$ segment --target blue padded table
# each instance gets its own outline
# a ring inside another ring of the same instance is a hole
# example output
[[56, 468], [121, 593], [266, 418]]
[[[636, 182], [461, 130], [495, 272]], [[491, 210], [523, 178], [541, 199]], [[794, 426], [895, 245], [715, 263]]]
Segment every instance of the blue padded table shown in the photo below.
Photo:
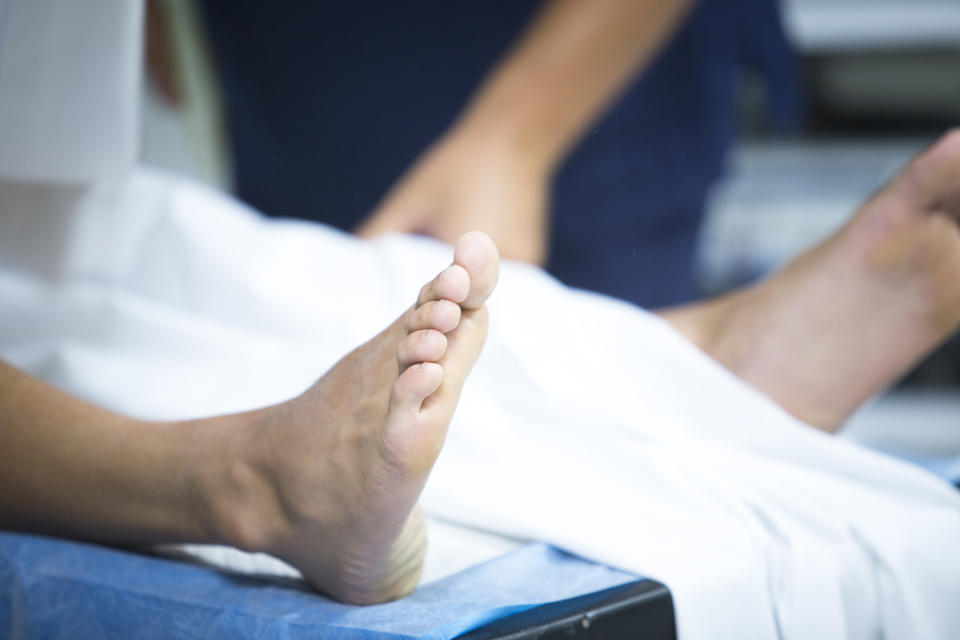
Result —
[[7, 638], [261, 638], [353, 640], [441, 639], [459, 637], [481, 640], [496, 638], [632, 638], [640, 628], [651, 638], [675, 638], [673, 609], [669, 591], [661, 584], [577, 558], [544, 544], [531, 544], [443, 579], [421, 586], [413, 595], [395, 602], [367, 607], [348, 606], [323, 598], [298, 581], [233, 574], [153, 555], [73, 541], [0, 531], [0, 636]]

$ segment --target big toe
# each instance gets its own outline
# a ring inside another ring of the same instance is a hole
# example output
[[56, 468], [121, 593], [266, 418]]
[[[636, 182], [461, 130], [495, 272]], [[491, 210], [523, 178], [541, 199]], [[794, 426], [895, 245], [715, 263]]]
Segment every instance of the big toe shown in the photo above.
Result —
[[936, 142], [909, 165], [906, 172], [909, 177], [908, 182], [912, 188], [914, 197], [918, 198], [926, 210], [947, 214], [955, 218], [960, 218], [960, 128], [955, 128], [946, 133]]
[[454, 259], [454, 264], [459, 265], [467, 271], [470, 279], [469, 291], [461, 306], [466, 309], [477, 309], [483, 305], [495, 286], [499, 275], [499, 254], [495, 244], [490, 237], [480, 231], [471, 231], [460, 237], [455, 244]]

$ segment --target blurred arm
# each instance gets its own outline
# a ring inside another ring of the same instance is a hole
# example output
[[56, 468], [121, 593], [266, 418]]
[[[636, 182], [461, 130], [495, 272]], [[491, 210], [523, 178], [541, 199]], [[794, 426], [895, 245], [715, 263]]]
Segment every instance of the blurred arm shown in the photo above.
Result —
[[492, 136], [546, 170], [551, 170], [625, 86], [656, 54], [677, 26], [692, 0], [686, 0], [553, 0], [542, 9], [524, 36], [490, 75], [464, 114], [462, 128], [479, 136]]
[[524, 35], [487, 77], [453, 127], [417, 161], [358, 232], [367, 236], [389, 231], [424, 232], [450, 242], [467, 230], [479, 229], [494, 237], [504, 257], [542, 263], [546, 258], [547, 220], [547, 190], [552, 173], [575, 143], [633, 77], [651, 61], [678, 24], [693, 0], [552, 0], [539, 12]]

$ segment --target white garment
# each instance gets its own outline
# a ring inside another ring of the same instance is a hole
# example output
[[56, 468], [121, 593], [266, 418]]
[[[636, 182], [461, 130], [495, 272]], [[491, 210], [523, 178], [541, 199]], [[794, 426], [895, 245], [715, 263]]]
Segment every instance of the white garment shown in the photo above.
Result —
[[115, 177], [129, 169], [137, 150], [137, 118], [143, 6], [141, 0], [0, 0], [0, 179], [76, 183]]
[[[697, 350], [657, 317], [629, 305], [563, 287], [536, 268], [507, 263], [491, 303], [491, 329], [487, 346], [466, 387], [447, 442], [422, 499], [428, 514], [505, 534], [547, 540], [585, 556], [661, 580], [674, 592], [680, 638], [720, 638], [953, 638], [960, 627], [960, 499], [950, 486], [916, 468], [826, 435], [799, 423]], [[398, 236], [367, 244], [315, 224], [263, 220], [229, 199], [154, 172], [140, 171], [122, 188], [89, 188], [72, 199], [81, 204], [73, 216], [40, 210], [38, 193], [0, 191], [0, 357], [91, 401], [137, 416], [166, 419], [234, 411], [276, 402], [301, 391], [348, 350], [378, 332], [410, 304], [419, 286], [450, 261], [450, 249], [432, 241]]]

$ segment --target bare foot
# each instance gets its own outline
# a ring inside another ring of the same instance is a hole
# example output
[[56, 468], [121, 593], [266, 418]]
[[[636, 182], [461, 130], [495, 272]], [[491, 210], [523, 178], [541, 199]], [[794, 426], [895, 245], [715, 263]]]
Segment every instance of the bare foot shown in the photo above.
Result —
[[499, 268], [496, 248], [487, 236], [472, 231], [456, 243], [453, 265], [423, 287], [414, 306], [380, 334], [345, 357], [304, 394], [286, 403], [245, 415], [244, 440], [230, 453], [238, 461], [231, 465], [229, 497], [215, 507], [218, 522], [226, 522], [224, 538], [246, 550], [270, 552], [298, 568], [314, 587], [342, 601], [361, 604], [385, 601], [407, 595], [418, 582], [425, 545], [424, 525], [416, 502], [440, 450], [463, 384], [484, 343], [487, 327], [485, 301], [495, 285]]
[[706, 303], [665, 311], [661, 315], [710, 355], [804, 421], [832, 432], [868, 397], [889, 385], [960, 326], [960, 130], [953, 130], [911, 163], [892, 181], [865, 203], [845, 227], [822, 243], [806, 251], [762, 283]]

